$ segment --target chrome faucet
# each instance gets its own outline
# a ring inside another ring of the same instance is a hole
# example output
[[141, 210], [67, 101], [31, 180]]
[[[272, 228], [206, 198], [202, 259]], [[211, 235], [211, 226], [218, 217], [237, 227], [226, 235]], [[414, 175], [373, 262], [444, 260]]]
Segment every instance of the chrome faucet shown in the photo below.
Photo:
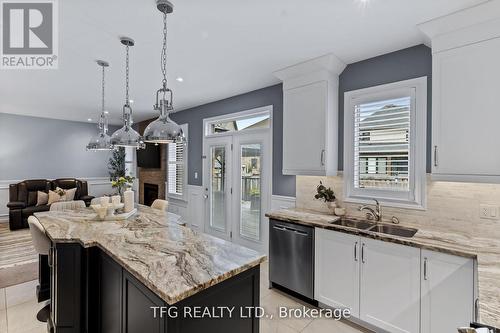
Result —
[[359, 206], [359, 211], [367, 211], [366, 215], [368, 219], [378, 222], [382, 220], [382, 209], [380, 204], [378, 200], [374, 199], [375, 203], [375, 209], [372, 208], [368, 205], [364, 205], [360, 207]]

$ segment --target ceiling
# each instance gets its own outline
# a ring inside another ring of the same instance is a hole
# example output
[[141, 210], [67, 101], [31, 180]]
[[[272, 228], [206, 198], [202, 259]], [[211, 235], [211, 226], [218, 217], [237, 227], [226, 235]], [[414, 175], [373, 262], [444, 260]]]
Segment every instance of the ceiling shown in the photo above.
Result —
[[[332, 52], [347, 64], [421, 43], [425, 39], [415, 26], [419, 23], [480, 3], [485, 0], [255, 0], [173, 0], [175, 11], [169, 18], [168, 57], [167, 69], [170, 85], [174, 92], [176, 110], [180, 110], [275, 84], [279, 82], [271, 73], [276, 70]], [[131, 36], [137, 43], [131, 50], [131, 95], [135, 121], [151, 118], [157, 114], [150, 109], [154, 101], [154, 94], [161, 84], [160, 63], [162, 16], [156, 9], [154, 0], [59, 0], [59, 70], [0, 70], [0, 112], [79, 121], [96, 120], [99, 112], [100, 98], [100, 70], [95, 63], [96, 58], [110, 61], [107, 77], [107, 105], [112, 123], [119, 124], [124, 97], [124, 49], [119, 42], [119, 36]], [[175, 77], [183, 77], [184, 83], [175, 81]]]

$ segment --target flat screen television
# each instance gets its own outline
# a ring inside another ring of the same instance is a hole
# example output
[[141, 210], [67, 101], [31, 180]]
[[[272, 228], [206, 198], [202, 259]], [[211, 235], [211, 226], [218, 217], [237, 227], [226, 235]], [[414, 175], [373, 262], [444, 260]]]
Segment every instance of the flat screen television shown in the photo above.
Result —
[[138, 167], [154, 169], [161, 168], [161, 153], [160, 149], [161, 145], [149, 144], [148, 142], [145, 149], [141, 149], [137, 150], [137, 165]]

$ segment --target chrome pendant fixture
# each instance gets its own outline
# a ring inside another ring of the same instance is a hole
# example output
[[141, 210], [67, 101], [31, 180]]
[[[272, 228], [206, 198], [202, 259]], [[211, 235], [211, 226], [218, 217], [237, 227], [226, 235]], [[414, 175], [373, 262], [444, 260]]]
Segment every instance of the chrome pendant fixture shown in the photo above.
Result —
[[96, 136], [92, 137], [86, 148], [90, 151], [109, 150], [113, 148], [111, 144], [111, 139], [108, 133], [108, 123], [106, 115], [105, 104], [105, 68], [110, 65], [105, 61], [97, 60], [97, 64], [102, 68], [102, 83], [101, 108], [101, 112], [98, 124], [98, 128], [99, 130]]
[[184, 134], [180, 126], [172, 120], [170, 119], [169, 115], [173, 110], [173, 91], [167, 87], [166, 69], [167, 47], [167, 14], [174, 12], [173, 11], [173, 5], [167, 0], [157, 0], [157, 7], [159, 11], [163, 13], [163, 43], [161, 57], [161, 69], [163, 77], [162, 86], [156, 93], [156, 102], [152, 109], [159, 112], [160, 114], [159, 118], [149, 124], [144, 131], [144, 141], [146, 142], [158, 144], [175, 143], [185, 143], [186, 141]]
[[131, 38], [125, 37], [121, 37], [121, 42], [126, 48], [126, 69], [125, 67], [126, 77], [125, 104], [123, 106], [123, 116], [124, 126], [113, 133], [111, 137], [111, 144], [115, 147], [130, 147], [138, 149], [146, 148], [142, 138], [139, 133], [132, 128], [133, 120], [132, 113], [132, 109], [130, 105], [129, 90], [129, 47], [134, 46], [134, 42]]

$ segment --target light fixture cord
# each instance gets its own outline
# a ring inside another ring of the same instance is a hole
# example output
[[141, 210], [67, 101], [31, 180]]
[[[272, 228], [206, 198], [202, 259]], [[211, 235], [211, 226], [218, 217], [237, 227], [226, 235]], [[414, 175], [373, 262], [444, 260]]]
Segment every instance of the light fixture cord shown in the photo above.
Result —
[[102, 107], [101, 120], [102, 124], [99, 126], [102, 126], [101, 131], [105, 134], [107, 134], [108, 130], [108, 126], [107, 119], [105, 113], [105, 66], [102, 66]]
[[167, 59], [167, 10], [165, 9], [163, 13], [163, 41], [161, 57], [161, 68], [163, 76], [162, 85], [163, 83], [163, 88], [166, 89], [167, 87], [166, 67]]
[[102, 66], [102, 102], [102, 114], [104, 114], [105, 108], [105, 66]]

